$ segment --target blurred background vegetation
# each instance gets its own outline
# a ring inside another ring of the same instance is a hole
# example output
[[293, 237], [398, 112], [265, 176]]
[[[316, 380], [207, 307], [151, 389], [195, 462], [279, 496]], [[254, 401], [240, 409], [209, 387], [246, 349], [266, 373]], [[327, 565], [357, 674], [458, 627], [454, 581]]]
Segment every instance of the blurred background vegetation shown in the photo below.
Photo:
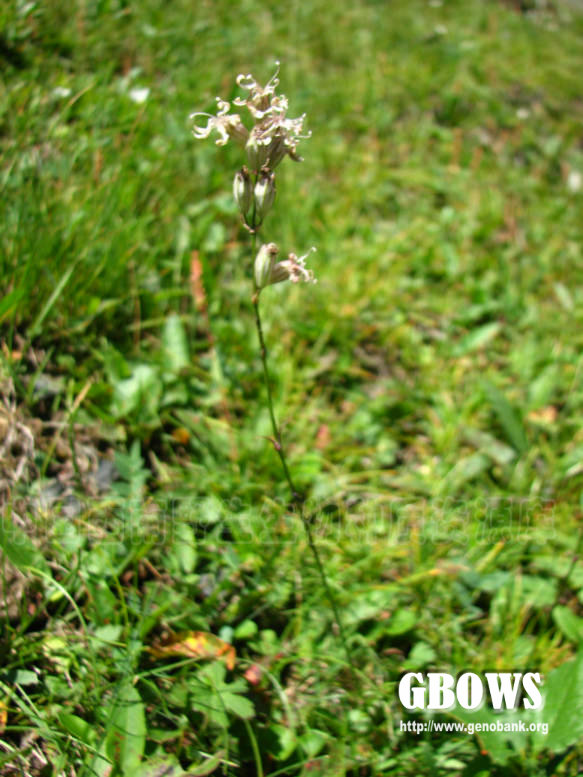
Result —
[[[0, 392], [1, 505], [0, 774], [315, 774], [579, 774], [582, 756], [583, 658], [576, 650], [583, 639], [583, 564], [579, 561], [583, 451], [583, 278], [581, 210], [583, 202], [583, 16], [576, 2], [363, 1], [332, 6], [322, 0], [273, 4], [258, 0], [14, 2], [0, 6]], [[263, 236], [300, 255], [315, 244], [316, 287], [276, 286], [262, 294], [278, 411], [296, 479], [307, 492], [328, 575], [342, 605], [358, 679], [348, 672], [318, 578], [273, 453], [250, 302], [252, 257], [231, 196], [232, 177], [243, 161], [238, 148], [193, 140], [188, 114], [237, 95], [236, 74], [251, 72], [263, 84], [273, 75], [276, 59], [292, 116], [307, 113], [303, 164], [281, 163], [276, 204]], [[402, 671], [541, 671], [546, 679], [550, 736], [413, 735], [401, 732], [396, 685]], [[176, 657], [159, 652], [171, 634], [199, 634], [195, 645], [177, 637]]]

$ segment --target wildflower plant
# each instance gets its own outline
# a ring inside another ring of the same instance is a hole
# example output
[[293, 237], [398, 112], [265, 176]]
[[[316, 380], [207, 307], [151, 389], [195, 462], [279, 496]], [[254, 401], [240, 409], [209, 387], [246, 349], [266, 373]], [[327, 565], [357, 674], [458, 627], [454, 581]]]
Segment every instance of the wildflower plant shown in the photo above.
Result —
[[272, 443], [280, 459], [284, 475], [291, 493], [291, 506], [298, 510], [304, 529], [330, 604], [342, 643], [351, 667], [352, 663], [335, 598], [329, 585], [305, 509], [305, 496], [296, 489], [287, 460], [280, 429], [275, 417], [268, 364], [268, 354], [265, 342], [259, 303], [260, 294], [268, 286], [286, 281], [316, 283], [313, 271], [306, 267], [306, 259], [316, 248], [312, 247], [301, 257], [290, 251], [285, 259], [279, 259], [280, 251], [275, 242], [262, 243], [257, 250], [257, 240], [265, 218], [274, 205], [276, 198], [276, 168], [287, 156], [295, 162], [303, 161], [298, 152], [300, 142], [310, 137], [311, 133], [304, 130], [305, 113], [297, 118], [288, 118], [288, 101], [285, 95], [276, 93], [279, 82], [279, 62], [276, 71], [264, 88], [250, 74], [237, 76], [237, 85], [248, 94], [233, 100], [233, 107], [246, 109], [250, 117], [249, 127], [244, 123], [239, 113], [231, 111], [231, 104], [217, 96], [217, 115], [199, 112], [191, 114], [190, 118], [194, 120], [193, 133], [196, 139], [207, 139], [213, 132], [219, 134], [215, 144], [222, 146], [232, 139], [246, 152], [246, 163], [234, 175], [233, 192], [245, 229], [250, 233], [254, 263], [251, 274], [253, 285], [252, 300], [263, 368], [267, 402], [273, 434]]

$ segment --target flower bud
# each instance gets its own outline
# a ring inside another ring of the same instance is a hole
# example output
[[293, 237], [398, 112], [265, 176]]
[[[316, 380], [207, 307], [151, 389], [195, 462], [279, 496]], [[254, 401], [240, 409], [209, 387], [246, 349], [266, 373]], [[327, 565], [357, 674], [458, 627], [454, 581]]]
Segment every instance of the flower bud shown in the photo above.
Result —
[[233, 184], [233, 192], [235, 200], [242, 215], [244, 218], [250, 208], [253, 194], [252, 183], [247, 168], [244, 166], [241, 170], [236, 173]]
[[273, 268], [278, 249], [275, 243], [269, 243], [261, 246], [255, 260], [254, 269], [255, 284], [259, 291], [271, 283], [271, 277]]
[[254, 189], [255, 211], [257, 222], [262, 222], [264, 218], [272, 207], [275, 197], [275, 174], [271, 172], [263, 172], [256, 184]]

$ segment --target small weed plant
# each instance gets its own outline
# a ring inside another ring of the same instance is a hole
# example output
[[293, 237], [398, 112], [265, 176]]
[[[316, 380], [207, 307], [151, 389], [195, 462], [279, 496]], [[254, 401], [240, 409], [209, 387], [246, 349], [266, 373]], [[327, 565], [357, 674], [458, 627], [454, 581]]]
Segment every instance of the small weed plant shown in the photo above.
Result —
[[[225, 145], [231, 138], [245, 150], [247, 162], [234, 176], [233, 193], [245, 228], [250, 234], [253, 262], [248, 262], [249, 280], [253, 285], [252, 302], [263, 370], [266, 400], [273, 434], [271, 442], [281, 461], [282, 472], [290, 490], [290, 506], [297, 511], [305, 531], [310, 550], [314, 557], [349, 665], [354, 669], [337, 603], [326, 575], [305, 508], [306, 497], [295, 486], [288, 462], [280, 427], [275, 416], [268, 357], [260, 310], [260, 294], [271, 285], [288, 281], [296, 284], [300, 282], [316, 283], [313, 271], [306, 268], [306, 259], [315, 247], [301, 257], [290, 251], [284, 260], [277, 260], [280, 250], [275, 242], [262, 243], [257, 252], [258, 237], [262, 237], [264, 220], [276, 201], [276, 169], [286, 156], [296, 162], [303, 162], [297, 151], [300, 140], [311, 137], [303, 128], [305, 115], [293, 119], [288, 117], [288, 98], [282, 94], [277, 94], [279, 67], [278, 61], [276, 72], [263, 88], [251, 74], [237, 76], [237, 85], [248, 92], [247, 96], [234, 98], [234, 107], [246, 108], [254, 123], [250, 129], [246, 127], [238, 113], [231, 113], [229, 103], [217, 97], [218, 113], [214, 116], [198, 112], [191, 115], [195, 122], [193, 133], [196, 138], [205, 139], [213, 132], [218, 133], [217, 145]], [[202, 118], [207, 118], [205, 127], [196, 123]]]

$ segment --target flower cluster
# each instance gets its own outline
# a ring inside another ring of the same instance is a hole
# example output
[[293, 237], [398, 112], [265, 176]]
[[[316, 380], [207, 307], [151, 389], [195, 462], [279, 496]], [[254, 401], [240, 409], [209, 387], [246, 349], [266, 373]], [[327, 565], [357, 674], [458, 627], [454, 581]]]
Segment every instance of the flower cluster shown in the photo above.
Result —
[[[191, 114], [190, 118], [194, 120], [193, 133], [196, 139], [208, 138], [213, 131], [218, 134], [217, 145], [225, 145], [231, 138], [246, 150], [247, 162], [236, 174], [233, 183], [233, 194], [246, 228], [255, 234], [273, 205], [276, 193], [275, 178], [275, 169], [286, 155], [295, 161], [303, 161], [297, 151], [300, 141], [310, 137], [311, 133], [303, 133], [305, 115], [292, 119], [287, 116], [288, 101], [284, 94], [277, 95], [279, 64], [277, 70], [264, 88], [249, 74], [240, 74], [236, 80], [238, 86], [248, 94], [243, 97], [237, 97], [231, 102], [238, 108], [246, 108], [253, 122], [250, 129], [244, 124], [239, 113], [231, 112], [231, 103], [216, 97], [218, 109], [216, 115], [198, 112]], [[284, 281], [288, 279], [295, 283], [299, 281], [314, 281], [313, 273], [305, 268], [305, 260], [309, 253], [299, 258], [291, 252], [286, 261], [274, 262], [278, 251], [274, 243], [262, 245], [255, 261], [255, 283], [257, 292], [268, 285]]]
[[[233, 104], [238, 107], [245, 107], [251, 115], [254, 125], [250, 130], [244, 125], [238, 113], [229, 113], [231, 105], [217, 96], [218, 111], [216, 116], [198, 112], [191, 114], [190, 118], [194, 120], [193, 134], [197, 139], [207, 138], [214, 130], [219, 134], [216, 145], [225, 145], [230, 137], [246, 148], [250, 168], [256, 174], [265, 169], [273, 171], [286, 154], [296, 161], [302, 161], [297, 152], [297, 147], [301, 139], [310, 137], [311, 133], [303, 134], [303, 124], [306, 114], [294, 119], [287, 117], [288, 101], [285, 95], [277, 95], [279, 64], [277, 62], [277, 70], [266, 86], [262, 87], [250, 74], [240, 74], [236, 79], [238, 86], [250, 93], [245, 97], [234, 98]], [[206, 118], [206, 124], [202, 125], [197, 123], [199, 117]]]

